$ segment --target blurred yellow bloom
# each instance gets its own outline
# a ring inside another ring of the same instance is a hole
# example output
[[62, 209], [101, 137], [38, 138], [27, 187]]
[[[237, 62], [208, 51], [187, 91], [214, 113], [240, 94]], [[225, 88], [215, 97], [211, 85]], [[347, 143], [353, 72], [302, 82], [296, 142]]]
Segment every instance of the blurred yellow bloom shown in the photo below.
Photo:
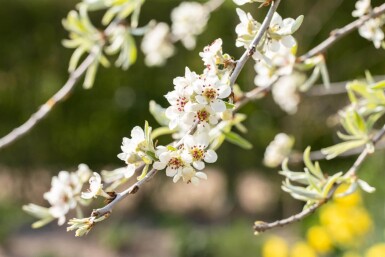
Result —
[[290, 257], [317, 257], [317, 255], [313, 248], [312, 248], [307, 244], [303, 242], [297, 242], [293, 247], [291, 251]]
[[[356, 206], [362, 203], [362, 199], [360, 193], [357, 191], [347, 196], [338, 198], [334, 198], [334, 201], [339, 204], [347, 206]], [[348, 186], [342, 185], [337, 189], [336, 194], [342, 193], [346, 191], [348, 188]]]
[[367, 250], [365, 254], [365, 257], [381, 257], [385, 256], [385, 243], [379, 243], [374, 245]]
[[270, 237], [264, 244], [262, 250], [262, 256], [265, 257], [287, 257], [288, 255], [288, 246], [286, 242], [286, 241], [279, 237]]
[[332, 248], [332, 243], [330, 237], [327, 230], [323, 227], [319, 226], [313, 226], [308, 230], [307, 235], [307, 239], [310, 246], [314, 248], [317, 252], [321, 253], [325, 253], [329, 252]]
[[348, 251], [350, 252], [345, 252], [342, 257], [361, 257], [361, 255], [355, 252]]

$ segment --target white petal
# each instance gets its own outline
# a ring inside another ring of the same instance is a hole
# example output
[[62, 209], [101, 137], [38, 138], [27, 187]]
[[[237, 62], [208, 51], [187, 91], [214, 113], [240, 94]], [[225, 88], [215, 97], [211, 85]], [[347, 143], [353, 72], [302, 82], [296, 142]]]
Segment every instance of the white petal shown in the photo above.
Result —
[[281, 41], [282, 45], [289, 49], [296, 45], [296, 42], [293, 36], [290, 35], [282, 37]]
[[221, 100], [217, 99], [213, 101], [210, 106], [211, 106], [214, 111], [217, 112], [222, 112], [226, 110], [226, 106], [224, 102]]
[[197, 161], [193, 162], [194, 169], [195, 168], [199, 170], [201, 170], [205, 168], [205, 166], [204, 162], [200, 161]]
[[153, 167], [154, 169], [158, 170], [162, 170], [166, 167], [166, 163], [158, 162], [154, 162]]
[[177, 170], [176, 169], [172, 169], [172, 168], [168, 166], [166, 170], [166, 175], [170, 177], [172, 177], [176, 175], [177, 174]]
[[133, 128], [131, 132], [131, 138], [137, 138], [141, 139], [145, 137], [144, 132], [142, 128], [138, 126], [137, 126]]
[[207, 179], [207, 174], [203, 172], [198, 172], [194, 175], [200, 179], [208, 180]]
[[211, 149], [210, 149], [206, 151], [204, 161], [208, 163], [212, 163], [216, 162], [218, 157], [215, 151]]
[[203, 104], [207, 104], [208, 103], [206, 98], [201, 95], [196, 95], [196, 97], [195, 98], [198, 103]]
[[269, 50], [271, 50], [273, 52], [278, 52], [280, 48], [280, 45], [278, 41], [274, 39], [273, 38], [270, 42], [269, 46]]

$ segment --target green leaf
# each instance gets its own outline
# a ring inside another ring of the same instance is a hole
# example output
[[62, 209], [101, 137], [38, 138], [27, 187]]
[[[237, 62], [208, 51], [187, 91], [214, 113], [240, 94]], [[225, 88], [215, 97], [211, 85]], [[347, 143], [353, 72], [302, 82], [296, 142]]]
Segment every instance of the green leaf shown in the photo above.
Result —
[[317, 65], [314, 69], [311, 75], [299, 88], [300, 91], [303, 92], [304, 92], [311, 88], [315, 83], [318, 79], [320, 75], [320, 67]]
[[378, 82], [372, 86], [371, 85], [371, 89], [384, 89], [385, 87], [385, 80]]
[[154, 101], [152, 99], [149, 104], [149, 108], [150, 112], [158, 123], [163, 126], [168, 126], [170, 120], [166, 117], [165, 113], [166, 109], [162, 107]]
[[143, 169], [143, 170], [140, 176], [137, 177], [138, 182], [139, 181], [143, 179], [146, 175], [149, 169], [149, 166], [151, 165], [147, 164], [146, 164], [144, 168]]
[[310, 155], [311, 148], [309, 145], [305, 150], [303, 155], [303, 159], [306, 167], [307, 167], [310, 172], [320, 179], [323, 179], [324, 177], [321, 170], [319, 165], [317, 161], [315, 164], [317, 165], [313, 165], [312, 160], [311, 162]]
[[320, 68], [320, 71], [323, 83], [326, 89], [329, 89], [330, 87], [330, 80], [329, 75], [326, 64], [327, 63], [323, 62], [319, 64]]
[[230, 131], [231, 132], [223, 132], [224, 136], [225, 134], [225, 139], [230, 142], [234, 144], [239, 146], [244, 149], [252, 149], [252, 144], [238, 134]]
[[353, 140], [336, 144], [336, 145], [321, 149], [321, 152], [326, 155], [326, 159], [329, 160], [334, 158], [339, 155], [343, 153], [361, 146], [366, 144], [367, 143], [367, 139], [363, 139], [359, 140]]
[[159, 137], [165, 135], [171, 134], [176, 132], [178, 130], [172, 130], [167, 127], [161, 127], [154, 129], [151, 135], [152, 139], [158, 138]]

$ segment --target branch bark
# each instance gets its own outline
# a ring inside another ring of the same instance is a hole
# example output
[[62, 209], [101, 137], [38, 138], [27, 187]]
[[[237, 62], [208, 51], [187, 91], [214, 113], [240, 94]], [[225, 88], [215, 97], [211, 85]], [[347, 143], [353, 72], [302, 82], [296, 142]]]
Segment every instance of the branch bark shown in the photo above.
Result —
[[[257, 234], [273, 228], [280, 227], [299, 221], [308, 216], [330, 200], [333, 196], [335, 192], [341, 184], [336, 183], [329, 192], [328, 196], [324, 199], [297, 214], [293, 215], [288, 218], [279, 220], [269, 223], [261, 221], [255, 222], [254, 227], [255, 233]], [[358, 169], [371, 152], [368, 148], [365, 148], [353, 164], [350, 169], [346, 172], [344, 176], [355, 176]], [[371, 141], [373, 145], [377, 144], [385, 134], [385, 124], [373, 137]]]
[[305, 54], [297, 58], [297, 62], [302, 62], [309, 58], [323, 53], [330, 47], [335, 43], [350, 33], [356, 30], [366, 22], [371, 19], [379, 16], [385, 13], [385, 3], [373, 9], [371, 13], [360, 18], [352, 22], [341, 28], [335, 30], [331, 32], [329, 37], [318, 45]]
[[67, 81], [59, 91], [57, 92], [45, 103], [33, 114], [30, 117], [27, 121], [18, 127], [14, 129], [9, 133], [0, 139], [0, 150], [6, 146], [10, 144], [30, 131], [35, 125], [48, 115], [54, 106], [59, 102], [63, 101], [70, 93], [74, 88], [76, 84], [79, 79], [85, 72], [88, 68], [96, 59], [97, 51], [92, 51], [81, 64], [78, 68], [71, 73]]

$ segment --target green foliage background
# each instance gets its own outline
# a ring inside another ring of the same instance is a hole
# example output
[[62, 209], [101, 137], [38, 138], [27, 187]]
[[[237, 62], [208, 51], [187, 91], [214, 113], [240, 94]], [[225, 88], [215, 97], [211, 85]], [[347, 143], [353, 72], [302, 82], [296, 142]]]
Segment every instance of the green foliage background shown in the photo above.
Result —
[[[71, 170], [79, 163], [86, 163], [95, 171], [107, 166], [118, 166], [123, 164], [116, 156], [120, 151], [121, 137], [128, 136], [132, 127], [143, 124], [147, 119], [154, 128], [158, 125], [148, 112], [148, 102], [152, 99], [167, 107], [167, 103], [163, 95], [172, 88], [172, 78], [183, 75], [185, 65], [198, 72], [202, 71], [202, 64], [198, 54], [203, 47], [220, 36], [224, 42], [224, 50], [236, 58], [244, 51], [234, 46], [236, 36], [234, 30], [238, 20], [233, 2], [228, 0], [220, 9], [213, 13], [206, 31], [198, 39], [197, 49], [189, 52], [179, 45], [175, 56], [168, 60], [166, 66], [158, 68], [146, 68], [143, 62], [143, 54], [139, 54], [137, 63], [127, 71], [114, 68], [99, 70], [94, 87], [90, 90], [85, 90], [79, 85], [68, 99], [54, 108], [50, 115], [27, 135], [5, 149], [0, 150], [0, 165], [15, 168], [22, 174], [31, 176], [30, 171], [37, 168], [45, 168], [56, 174], [60, 169]], [[77, 1], [19, 0], [0, 0], [0, 137], [23, 122], [64, 84], [68, 76], [67, 67], [72, 51], [62, 47], [61, 42], [67, 35], [60, 22], [75, 5]], [[250, 116], [246, 122], [249, 132], [245, 135], [255, 146], [250, 152], [226, 143], [219, 151], [218, 165], [225, 171], [229, 179], [229, 191], [233, 190], [234, 180], [241, 171], [256, 167], [279, 184], [281, 180], [274, 171], [262, 166], [264, 149], [279, 131], [296, 136], [295, 148], [302, 151], [307, 145], [312, 145], [312, 149], [318, 149], [334, 144], [336, 127], [327, 127], [326, 120], [348, 101], [346, 95], [315, 97], [303, 95], [299, 113], [289, 116], [278, 108], [269, 96], [241, 109]], [[327, 37], [331, 31], [352, 21], [351, 12], [354, 8], [354, 0], [320, 0], [316, 1], [300, 0], [283, 0], [278, 12], [284, 17], [296, 17], [304, 13], [305, 19], [301, 28], [295, 35], [299, 43], [298, 54], [304, 53]], [[371, 43], [362, 38], [356, 33], [352, 33], [327, 51], [326, 58], [332, 82], [363, 77], [365, 68], [375, 75], [385, 74], [385, 51], [375, 49]], [[142, 8], [141, 25], [153, 19], [170, 23], [169, 12], [181, 2], [173, 0], [148, 0]], [[368, 201], [375, 206], [385, 193], [383, 183], [376, 182], [377, 177], [383, 178], [384, 152], [380, 153], [366, 163], [362, 175], [379, 189]], [[254, 73], [251, 61], [242, 72], [239, 83], [244, 90], [253, 88]], [[353, 163], [354, 158], [344, 158], [324, 164], [324, 170], [334, 172], [348, 168]], [[247, 5], [247, 9], [260, 21], [264, 16], [266, 10]], [[373, 215], [382, 215], [378, 208], [372, 207]], [[236, 231], [247, 226], [235, 225]], [[280, 217], [280, 208], [277, 206], [276, 216]], [[91, 17], [96, 21], [100, 20], [100, 15]], [[383, 1], [371, 1], [374, 6]], [[222, 233], [223, 238], [232, 234]], [[140, 47], [140, 38], [136, 43]], [[384, 224], [383, 217], [379, 223]], [[221, 256], [235, 256], [230, 254]]]

